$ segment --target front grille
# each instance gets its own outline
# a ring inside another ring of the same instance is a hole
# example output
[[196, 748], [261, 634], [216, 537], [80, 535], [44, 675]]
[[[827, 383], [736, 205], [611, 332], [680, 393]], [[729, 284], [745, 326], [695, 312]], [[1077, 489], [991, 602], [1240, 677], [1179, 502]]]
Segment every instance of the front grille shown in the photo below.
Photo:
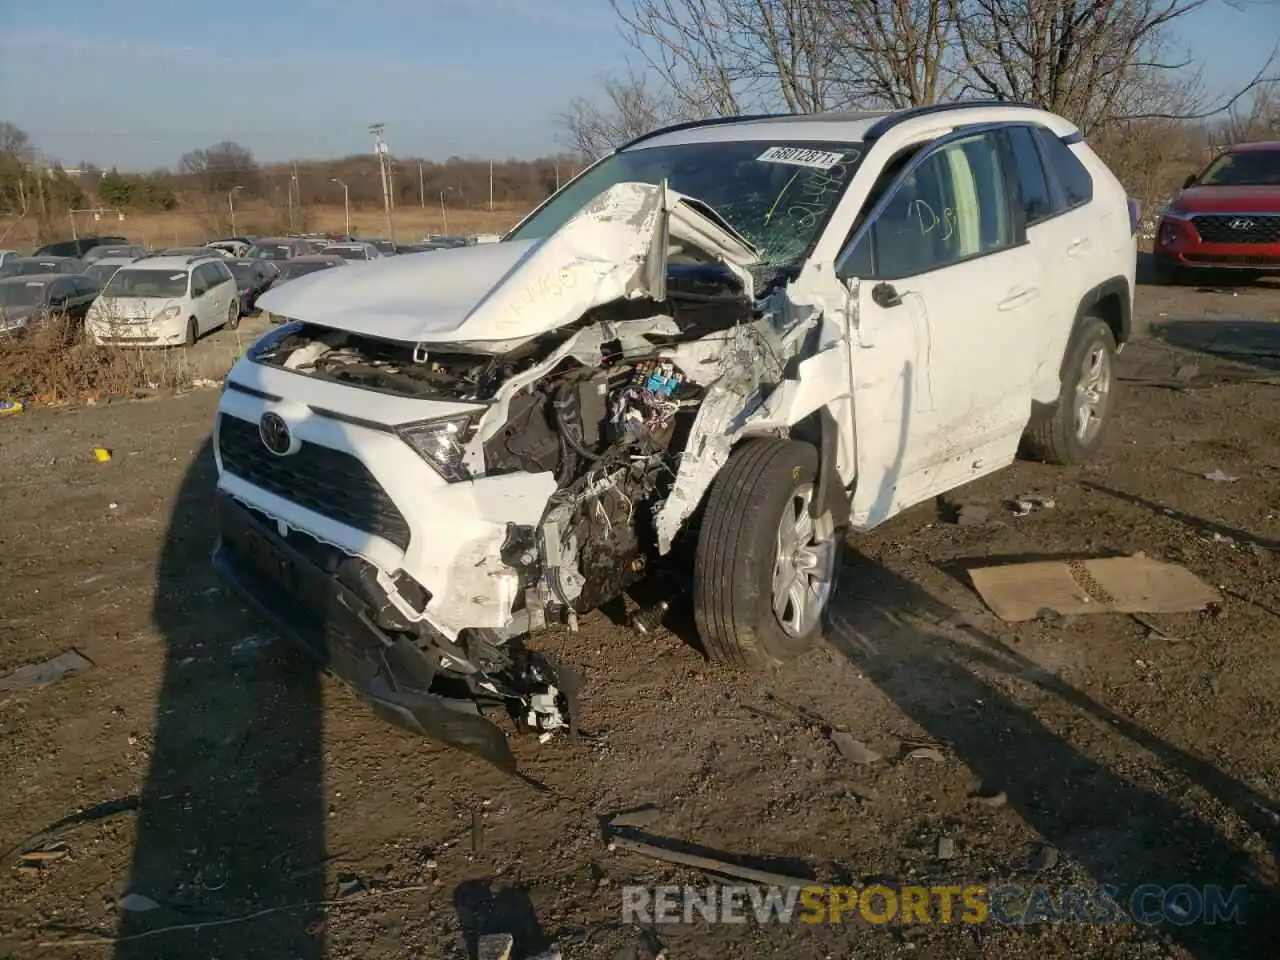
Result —
[[1236, 214], [1195, 215], [1193, 222], [1203, 241], [1210, 243], [1250, 243], [1263, 244], [1280, 243], [1280, 214], [1258, 214], [1252, 215]]
[[410, 540], [408, 524], [388, 495], [363, 463], [350, 454], [318, 444], [304, 442], [295, 454], [277, 457], [263, 445], [257, 425], [223, 413], [219, 422], [219, 452], [226, 471], [269, 492], [338, 522], [383, 538], [405, 550]]

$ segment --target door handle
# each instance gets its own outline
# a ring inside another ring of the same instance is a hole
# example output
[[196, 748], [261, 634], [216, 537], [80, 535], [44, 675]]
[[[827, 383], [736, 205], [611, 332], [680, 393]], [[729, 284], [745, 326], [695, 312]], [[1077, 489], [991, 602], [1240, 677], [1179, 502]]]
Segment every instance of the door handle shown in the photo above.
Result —
[[1068, 256], [1076, 256], [1088, 249], [1090, 242], [1088, 237], [1075, 240], [1068, 246], [1066, 252]]
[[872, 299], [877, 305], [887, 309], [900, 305], [902, 301], [901, 297], [895, 287], [891, 283], [881, 282], [874, 286], [871, 292]]
[[1019, 287], [1011, 291], [998, 305], [998, 310], [1007, 311], [1015, 308], [1035, 298], [1040, 293], [1037, 287]]

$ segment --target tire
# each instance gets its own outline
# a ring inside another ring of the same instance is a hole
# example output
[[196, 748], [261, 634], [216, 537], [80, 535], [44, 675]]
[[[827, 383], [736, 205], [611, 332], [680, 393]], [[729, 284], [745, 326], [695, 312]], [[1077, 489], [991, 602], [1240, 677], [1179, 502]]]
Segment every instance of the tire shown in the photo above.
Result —
[[[810, 522], [815, 536], [808, 556], [817, 576], [778, 566], [783, 560], [781, 521], [788, 510], [795, 516], [807, 515], [807, 499], [814, 495], [819, 453], [811, 444], [770, 438], [748, 440], [737, 447], [713, 483], [698, 533], [693, 570], [693, 605], [697, 628], [709, 658], [760, 669], [773, 668], [807, 650], [822, 634], [842, 550], [844, 530], [831, 528], [829, 517]], [[787, 569], [814, 594], [808, 617], [796, 617], [797, 608], [791, 600], [780, 615], [775, 609], [774, 586], [778, 569]]]
[[234, 330], [238, 328], [241, 316], [241, 310], [239, 300], [233, 300], [230, 305], [229, 309], [228, 318], [225, 324], [225, 328], [229, 330]]
[[[1056, 409], [1051, 417], [1027, 432], [1026, 445], [1031, 456], [1051, 464], [1070, 465], [1082, 463], [1095, 454], [1106, 434], [1114, 404], [1116, 381], [1115, 367], [1116, 341], [1110, 327], [1100, 318], [1088, 315], [1078, 327], [1068, 343], [1063, 366], [1062, 386]], [[1094, 427], [1085, 432], [1081, 431], [1077, 418], [1077, 407], [1088, 399], [1079, 395], [1090, 380], [1086, 367], [1092, 371], [1099, 362], [1103, 365], [1092, 406]]]
[[189, 347], [193, 347], [196, 343], [199, 337], [199, 331], [197, 319], [193, 315], [188, 321], [185, 339], [185, 346]]

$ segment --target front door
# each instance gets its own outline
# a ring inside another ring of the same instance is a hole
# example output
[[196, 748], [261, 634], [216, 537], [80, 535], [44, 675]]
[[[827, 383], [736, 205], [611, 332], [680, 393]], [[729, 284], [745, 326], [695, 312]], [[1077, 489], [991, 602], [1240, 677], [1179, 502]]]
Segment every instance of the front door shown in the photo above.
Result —
[[840, 274], [854, 282], [856, 317], [852, 354], [857, 471], [852, 523], [867, 530], [910, 506], [1011, 463], [1028, 418], [1035, 367], [1035, 314], [1043, 307], [1041, 267], [1025, 240], [1025, 225], [1008, 180], [998, 133], [986, 132], [947, 138], [909, 165], [875, 215], [859, 230], [840, 264]]

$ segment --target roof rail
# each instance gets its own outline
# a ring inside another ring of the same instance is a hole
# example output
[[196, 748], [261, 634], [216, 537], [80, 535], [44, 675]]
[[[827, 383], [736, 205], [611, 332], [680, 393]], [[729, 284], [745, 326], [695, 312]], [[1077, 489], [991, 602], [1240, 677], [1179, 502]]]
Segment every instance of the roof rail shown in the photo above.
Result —
[[1044, 109], [1031, 103], [994, 98], [994, 99], [951, 101], [907, 108], [889, 114], [874, 122], [865, 133], [864, 139], [868, 141], [878, 139], [898, 125], [907, 121], [962, 109], [1000, 107], [1016, 107], [1034, 109]]
[[683, 122], [655, 129], [636, 137], [616, 148], [616, 152], [623, 151], [647, 140], [663, 135], [687, 130], [733, 123], [774, 119], [785, 116], [791, 116], [791, 114], [752, 114], [710, 118]]

